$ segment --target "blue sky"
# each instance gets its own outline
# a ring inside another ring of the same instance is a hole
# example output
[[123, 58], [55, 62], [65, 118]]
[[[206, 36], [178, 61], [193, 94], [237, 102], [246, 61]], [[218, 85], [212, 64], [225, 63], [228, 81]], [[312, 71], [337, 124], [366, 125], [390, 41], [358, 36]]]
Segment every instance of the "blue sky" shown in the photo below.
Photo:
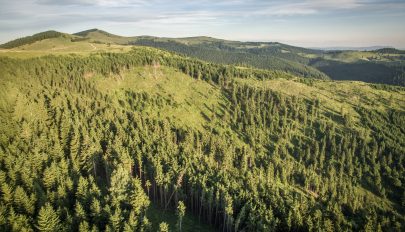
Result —
[[194, 36], [203, 35], [226, 39], [246, 41], [275, 41], [307, 47], [344, 46], [362, 46], [387, 45], [401, 48], [405, 48], [405, 0], [308, 0], [304, 1], [290, 0], [263, 1], [259, 0], [244, 1], [236, 0], [205, 0], [201, 1], [187, 0], [172, 1], [152, 0], [118, 0], [114, 1], [100, 0], [0, 0], [0, 43], [16, 38], [51, 29], [71, 33], [93, 28], [98, 28], [116, 34], [128, 36], [143, 35], [174, 37]]

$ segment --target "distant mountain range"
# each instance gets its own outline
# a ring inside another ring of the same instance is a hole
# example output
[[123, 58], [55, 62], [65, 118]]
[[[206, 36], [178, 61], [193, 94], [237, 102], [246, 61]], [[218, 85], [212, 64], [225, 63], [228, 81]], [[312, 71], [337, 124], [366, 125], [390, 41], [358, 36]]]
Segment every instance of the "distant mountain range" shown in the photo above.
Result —
[[339, 51], [372, 51], [385, 48], [395, 48], [391, 46], [377, 46], [359, 47], [341, 46], [337, 46], [335, 47], [312, 47], [309, 49], [314, 49], [328, 51], [338, 50]]

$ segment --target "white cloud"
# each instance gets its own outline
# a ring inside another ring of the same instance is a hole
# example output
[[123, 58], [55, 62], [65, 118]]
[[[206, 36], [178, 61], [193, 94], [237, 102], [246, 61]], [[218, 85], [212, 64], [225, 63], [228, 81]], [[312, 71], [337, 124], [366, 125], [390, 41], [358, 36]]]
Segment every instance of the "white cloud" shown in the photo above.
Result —
[[142, 0], [39, 0], [35, 1], [39, 4], [44, 5], [57, 5], [64, 6], [68, 5], [85, 6], [102, 6], [107, 7], [122, 6], [139, 5], [143, 5], [152, 1]]
[[363, 6], [362, 2], [358, 0], [309, 0], [300, 2], [294, 1], [287, 1], [283, 3], [277, 4], [270, 4], [262, 9], [256, 12], [256, 14], [261, 15], [285, 16], [302, 15], [309, 15], [316, 14], [322, 12], [328, 11], [343, 10], [347, 10], [357, 8]]
[[322, 8], [341, 9], [350, 9], [359, 7], [368, 2], [364, 1], [358, 0], [308, 0], [310, 1], [306, 1], [306, 4], [311, 7], [318, 8]]

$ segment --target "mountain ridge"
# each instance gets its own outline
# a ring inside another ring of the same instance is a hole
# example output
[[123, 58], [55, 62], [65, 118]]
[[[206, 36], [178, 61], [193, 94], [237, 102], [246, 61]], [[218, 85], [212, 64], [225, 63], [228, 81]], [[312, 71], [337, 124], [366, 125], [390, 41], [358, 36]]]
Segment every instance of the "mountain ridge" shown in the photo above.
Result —
[[[191, 36], [181, 37], [162, 37], [149, 35], [125, 36], [120, 35], [111, 33], [107, 31], [97, 28], [89, 29], [73, 33], [67, 33], [61, 32], [54, 30], [49, 30], [42, 32], [35, 33], [34, 35], [43, 33], [48, 32], [56, 32], [68, 35], [73, 35], [85, 37], [92, 32], [96, 32], [100, 33], [114, 37], [129, 38], [144, 38], [167, 39], [172, 39], [170, 40], [183, 39], [185, 40], [190, 39], [206, 39], [216, 41], [224, 41], [246, 43], [269, 43], [286, 45], [294, 47], [307, 49], [314, 50], [319, 50], [334, 51], [332, 50], [345, 51], [359, 50], [362, 51], [374, 51], [387, 48], [388, 49], [394, 49], [402, 51], [405, 49], [401, 48], [397, 48], [392, 46], [384, 45], [365, 46], [361, 47], [349, 46], [338, 46], [316, 47], [307, 47], [292, 45], [275, 41], [264, 41], [234, 40], [230, 40], [218, 38], [210, 36], [202, 35]], [[0, 45], [0, 46], [15, 40], [30, 37], [29, 35], [25, 36], [19, 38], [13, 39]]]
[[[132, 45], [153, 47], [174, 52], [206, 61], [216, 63], [283, 71], [299, 76], [320, 79], [349, 80], [358, 80], [367, 82], [389, 84], [405, 86], [405, 51], [389, 48], [382, 48], [372, 51], [325, 51], [294, 46], [277, 42], [246, 42], [226, 40], [205, 36], [198, 36], [179, 38], [144, 36], [127, 37], [113, 34], [96, 28], [69, 34], [53, 31], [49, 31], [25, 37], [0, 45], [3, 48], [13, 48], [17, 49], [22, 46], [41, 41], [45, 39], [51, 39], [63, 36], [71, 40], [72, 44], [66, 43], [62, 49], [66, 50], [71, 46], [81, 44], [78, 42], [92, 43], [91, 48], [97, 47], [93, 44], [104, 44], [108, 47], [112, 44], [125, 46]], [[26, 45], [24, 49], [31, 49]], [[49, 36], [37, 36], [45, 34]], [[36, 49], [41, 49], [38, 45]]]

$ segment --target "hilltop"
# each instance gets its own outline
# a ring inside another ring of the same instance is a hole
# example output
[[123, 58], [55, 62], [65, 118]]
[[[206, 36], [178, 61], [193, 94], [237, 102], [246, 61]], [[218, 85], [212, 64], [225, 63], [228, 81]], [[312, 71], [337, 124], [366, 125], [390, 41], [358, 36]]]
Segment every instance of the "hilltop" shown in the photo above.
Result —
[[11, 41], [4, 44], [0, 45], [0, 48], [4, 48], [7, 49], [19, 47], [24, 45], [28, 45], [33, 43], [47, 39], [54, 38], [62, 37], [67, 38], [71, 37], [70, 35], [63, 33], [51, 30], [35, 34], [31, 36], [28, 36]]
[[125, 37], [112, 34], [102, 30], [96, 29], [92, 29], [83, 31], [80, 32], [72, 34], [80, 37], [88, 39], [94, 42], [101, 43], [113, 43], [123, 45], [128, 44], [129, 42], [134, 40], [134, 37]]

